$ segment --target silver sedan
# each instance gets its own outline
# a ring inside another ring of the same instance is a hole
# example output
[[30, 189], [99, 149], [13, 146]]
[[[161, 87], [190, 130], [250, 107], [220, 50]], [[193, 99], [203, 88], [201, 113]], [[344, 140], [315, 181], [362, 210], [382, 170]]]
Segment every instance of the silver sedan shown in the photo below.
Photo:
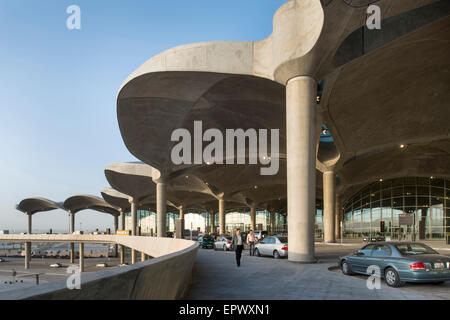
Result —
[[254, 252], [256, 256], [271, 256], [276, 259], [283, 257], [288, 257], [288, 241], [287, 237], [279, 237], [273, 236], [271, 237], [267, 237], [262, 240], [256, 244]]
[[214, 250], [220, 250], [227, 251], [231, 250], [231, 238], [229, 237], [222, 236], [217, 239], [214, 244]]

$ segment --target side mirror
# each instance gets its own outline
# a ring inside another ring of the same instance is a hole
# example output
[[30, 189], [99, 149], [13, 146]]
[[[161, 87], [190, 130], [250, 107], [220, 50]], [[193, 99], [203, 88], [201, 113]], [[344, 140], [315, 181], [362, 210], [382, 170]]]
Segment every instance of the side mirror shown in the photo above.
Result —
[[354, 254], [354, 255], [359, 256], [364, 256], [365, 254], [364, 253], [360, 251], [356, 251]]

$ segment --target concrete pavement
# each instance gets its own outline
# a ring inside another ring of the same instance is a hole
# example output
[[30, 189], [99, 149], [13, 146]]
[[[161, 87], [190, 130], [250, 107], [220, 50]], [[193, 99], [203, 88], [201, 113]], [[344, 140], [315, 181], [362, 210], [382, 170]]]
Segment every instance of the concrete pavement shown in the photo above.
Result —
[[381, 290], [369, 290], [366, 285], [367, 276], [345, 276], [339, 271], [330, 271], [329, 268], [337, 265], [337, 259], [339, 255], [350, 253], [360, 247], [360, 245], [346, 246], [318, 244], [315, 249], [319, 260], [318, 264], [298, 264], [290, 262], [286, 259], [276, 260], [269, 257], [250, 257], [247, 250], [242, 261], [241, 269], [236, 267], [234, 252], [213, 251], [204, 249], [199, 251], [194, 270], [192, 286], [185, 299], [191, 300], [202, 299], [255, 300], [265, 299], [286, 300], [371, 300], [450, 299], [450, 282], [439, 286], [428, 284], [409, 284], [401, 288], [390, 288], [382, 281]]

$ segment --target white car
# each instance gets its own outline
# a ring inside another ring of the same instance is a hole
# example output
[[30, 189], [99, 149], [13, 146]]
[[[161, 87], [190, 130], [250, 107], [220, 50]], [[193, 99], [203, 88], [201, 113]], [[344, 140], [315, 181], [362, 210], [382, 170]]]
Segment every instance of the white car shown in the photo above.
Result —
[[257, 256], [271, 256], [276, 259], [283, 257], [288, 257], [288, 237], [277, 237], [273, 236], [271, 237], [267, 237], [260, 241], [261, 242], [256, 243], [254, 253]]
[[260, 240], [268, 235], [268, 232], [267, 231], [257, 230], [255, 231], [254, 232], [255, 238], [258, 240]]
[[53, 268], [61, 268], [62, 266], [62, 264], [60, 263], [53, 263], [55, 264], [51, 264], [50, 267]]
[[231, 237], [230, 237], [220, 236], [216, 242], [215, 240], [214, 246], [214, 250], [220, 250], [227, 251], [231, 250]]

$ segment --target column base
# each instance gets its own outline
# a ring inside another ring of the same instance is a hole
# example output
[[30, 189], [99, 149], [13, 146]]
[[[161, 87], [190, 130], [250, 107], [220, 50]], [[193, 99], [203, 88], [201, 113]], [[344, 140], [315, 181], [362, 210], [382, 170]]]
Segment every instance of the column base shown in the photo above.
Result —
[[314, 257], [313, 258], [309, 257], [305, 257], [304, 259], [294, 259], [296, 260], [290, 259], [288, 257], [288, 261], [292, 263], [303, 264], [313, 264], [318, 263], [318, 259]]

